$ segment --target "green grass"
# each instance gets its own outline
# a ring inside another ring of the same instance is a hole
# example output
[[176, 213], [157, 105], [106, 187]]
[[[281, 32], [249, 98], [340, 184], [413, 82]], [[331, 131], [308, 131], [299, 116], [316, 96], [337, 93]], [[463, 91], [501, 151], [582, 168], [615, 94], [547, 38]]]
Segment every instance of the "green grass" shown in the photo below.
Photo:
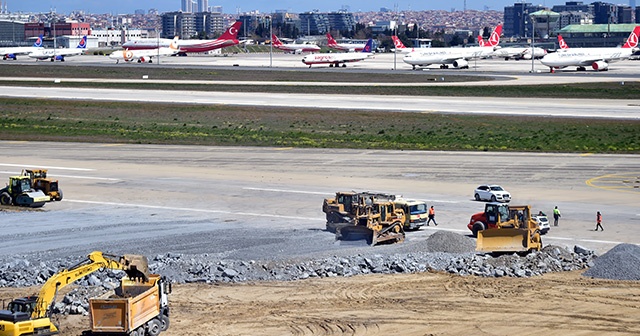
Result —
[[415, 150], [528, 151], [541, 152], [640, 153], [640, 121], [534, 117], [484, 116], [448, 114], [392, 113], [373, 111], [338, 111], [318, 109], [157, 104], [16, 99], [0, 98], [0, 140], [24, 140], [215, 145], [260, 146], [286, 146], [312, 148], [345, 148]]

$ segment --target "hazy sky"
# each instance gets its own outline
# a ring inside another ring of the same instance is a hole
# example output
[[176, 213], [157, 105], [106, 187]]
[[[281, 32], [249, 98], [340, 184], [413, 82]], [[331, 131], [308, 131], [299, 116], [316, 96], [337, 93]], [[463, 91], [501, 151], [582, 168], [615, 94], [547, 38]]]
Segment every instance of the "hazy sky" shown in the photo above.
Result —
[[[382, 7], [393, 8], [396, 3], [399, 10], [418, 10], [435, 9], [450, 10], [454, 8], [461, 11], [464, 7], [464, 0], [439, 1], [401, 0], [397, 1], [391, 0], [387, 1], [371, 0], [348, 0], [303, 1], [285, 0], [274, 1], [254, 0], [209, 0], [209, 6], [220, 5], [225, 13], [235, 13], [239, 10], [243, 12], [257, 10], [261, 12], [272, 12], [279, 9], [284, 9], [294, 12], [302, 12], [317, 9], [324, 12], [337, 10], [346, 5], [352, 12], [363, 11], [377, 11]], [[74, 10], [82, 10], [93, 13], [132, 13], [137, 9], [147, 10], [154, 7], [161, 12], [179, 10], [181, 6], [181, 0], [57, 0], [0, 0], [3, 4], [8, 4], [9, 11], [36, 12], [46, 12], [55, 7], [58, 12], [68, 13]], [[507, 1], [493, 0], [475, 1], [467, 0], [467, 9], [483, 10], [486, 5], [491, 9], [502, 11], [504, 6], [511, 5], [516, 1]], [[527, 1], [532, 3], [545, 5], [545, 2]], [[559, 0], [557, 4], [563, 4], [565, 0]], [[556, 4], [549, 2], [549, 6]]]

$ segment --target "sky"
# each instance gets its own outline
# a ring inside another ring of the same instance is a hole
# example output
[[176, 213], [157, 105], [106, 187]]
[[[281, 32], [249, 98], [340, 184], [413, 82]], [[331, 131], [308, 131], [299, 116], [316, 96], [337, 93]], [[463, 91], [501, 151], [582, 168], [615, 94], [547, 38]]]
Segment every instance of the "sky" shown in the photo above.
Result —
[[[317, 9], [322, 12], [339, 10], [346, 5], [351, 12], [365, 11], [377, 11], [382, 7], [393, 9], [396, 4], [399, 10], [426, 10], [430, 9], [445, 10], [457, 9], [461, 11], [464, 7], [464, 0], [439, 1], [409, 0], [391, 0], [387, 1], [369, 0], [326, 0], [321, 2], [313, 1], [280, 0], [275, 2], [260, 0], [209, 0], [209, 6], [219, 5], [223, 7], [223, 12], [228, 13], [244, 12], [257, 10], [264, 14], [281, 9], [296, 13]], [[175, 11], [181, 9], [181, 0], [67, 0], [0, 0], [3, 5], [8, 4], [9, 12], [47, 12], [54, 7], [58, 13], [68, 13], [75, 10], [81, 10], [92, 13], [104, 13], [121, 14], [132, 13], [137, 9], [148, 10], [153, 7], [161, 12]], [[511, 5], [517, 1], [491, 0], [475, 1], [467, 0], [467, 9], [484, 10], [485, 6], [493, 10], [502, 11], [505, 6]], [[558, 0], [557, 4], [563, 4], [566, 0]], [[535, 0], [526, 2], [538, 4]], [[556, 4], [550, 2], [549, 6]]]

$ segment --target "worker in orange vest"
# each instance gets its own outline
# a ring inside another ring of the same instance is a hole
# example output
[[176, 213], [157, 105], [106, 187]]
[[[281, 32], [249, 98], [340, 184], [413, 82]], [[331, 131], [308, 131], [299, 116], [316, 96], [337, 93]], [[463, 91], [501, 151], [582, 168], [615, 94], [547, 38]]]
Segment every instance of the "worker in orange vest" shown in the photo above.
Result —
[[429, 224], [432, 220], [436, 227], [437, 225], [435, 218], [435, 211], [433, 206], [431, 206], [429, 210], [428, 216], [428, 220], [426, 225], [429, 226]]
[[598, 227], [599, 228], [602, 230], [600, 231], [604, 231], [604, 230], [601, 224], [602, 220], [602, 216], [600, 212], [598, 211], [597, 210], [596, 221], [596, 226], [595, 231], [598, 231]]

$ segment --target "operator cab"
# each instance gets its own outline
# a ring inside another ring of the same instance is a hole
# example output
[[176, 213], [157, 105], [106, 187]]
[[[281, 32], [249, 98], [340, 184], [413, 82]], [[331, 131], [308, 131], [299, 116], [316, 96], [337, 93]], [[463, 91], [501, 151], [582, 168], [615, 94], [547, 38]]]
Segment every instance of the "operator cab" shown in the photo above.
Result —
[[6, 310], [0, 310], [0, 320], [15, 323], [28, 320], [31, 318], [32, 313], [35, 308], [37, 300], [37, 296], [31, 296], [29, 297], [19, 298], [12, 301], [8, 304]]

